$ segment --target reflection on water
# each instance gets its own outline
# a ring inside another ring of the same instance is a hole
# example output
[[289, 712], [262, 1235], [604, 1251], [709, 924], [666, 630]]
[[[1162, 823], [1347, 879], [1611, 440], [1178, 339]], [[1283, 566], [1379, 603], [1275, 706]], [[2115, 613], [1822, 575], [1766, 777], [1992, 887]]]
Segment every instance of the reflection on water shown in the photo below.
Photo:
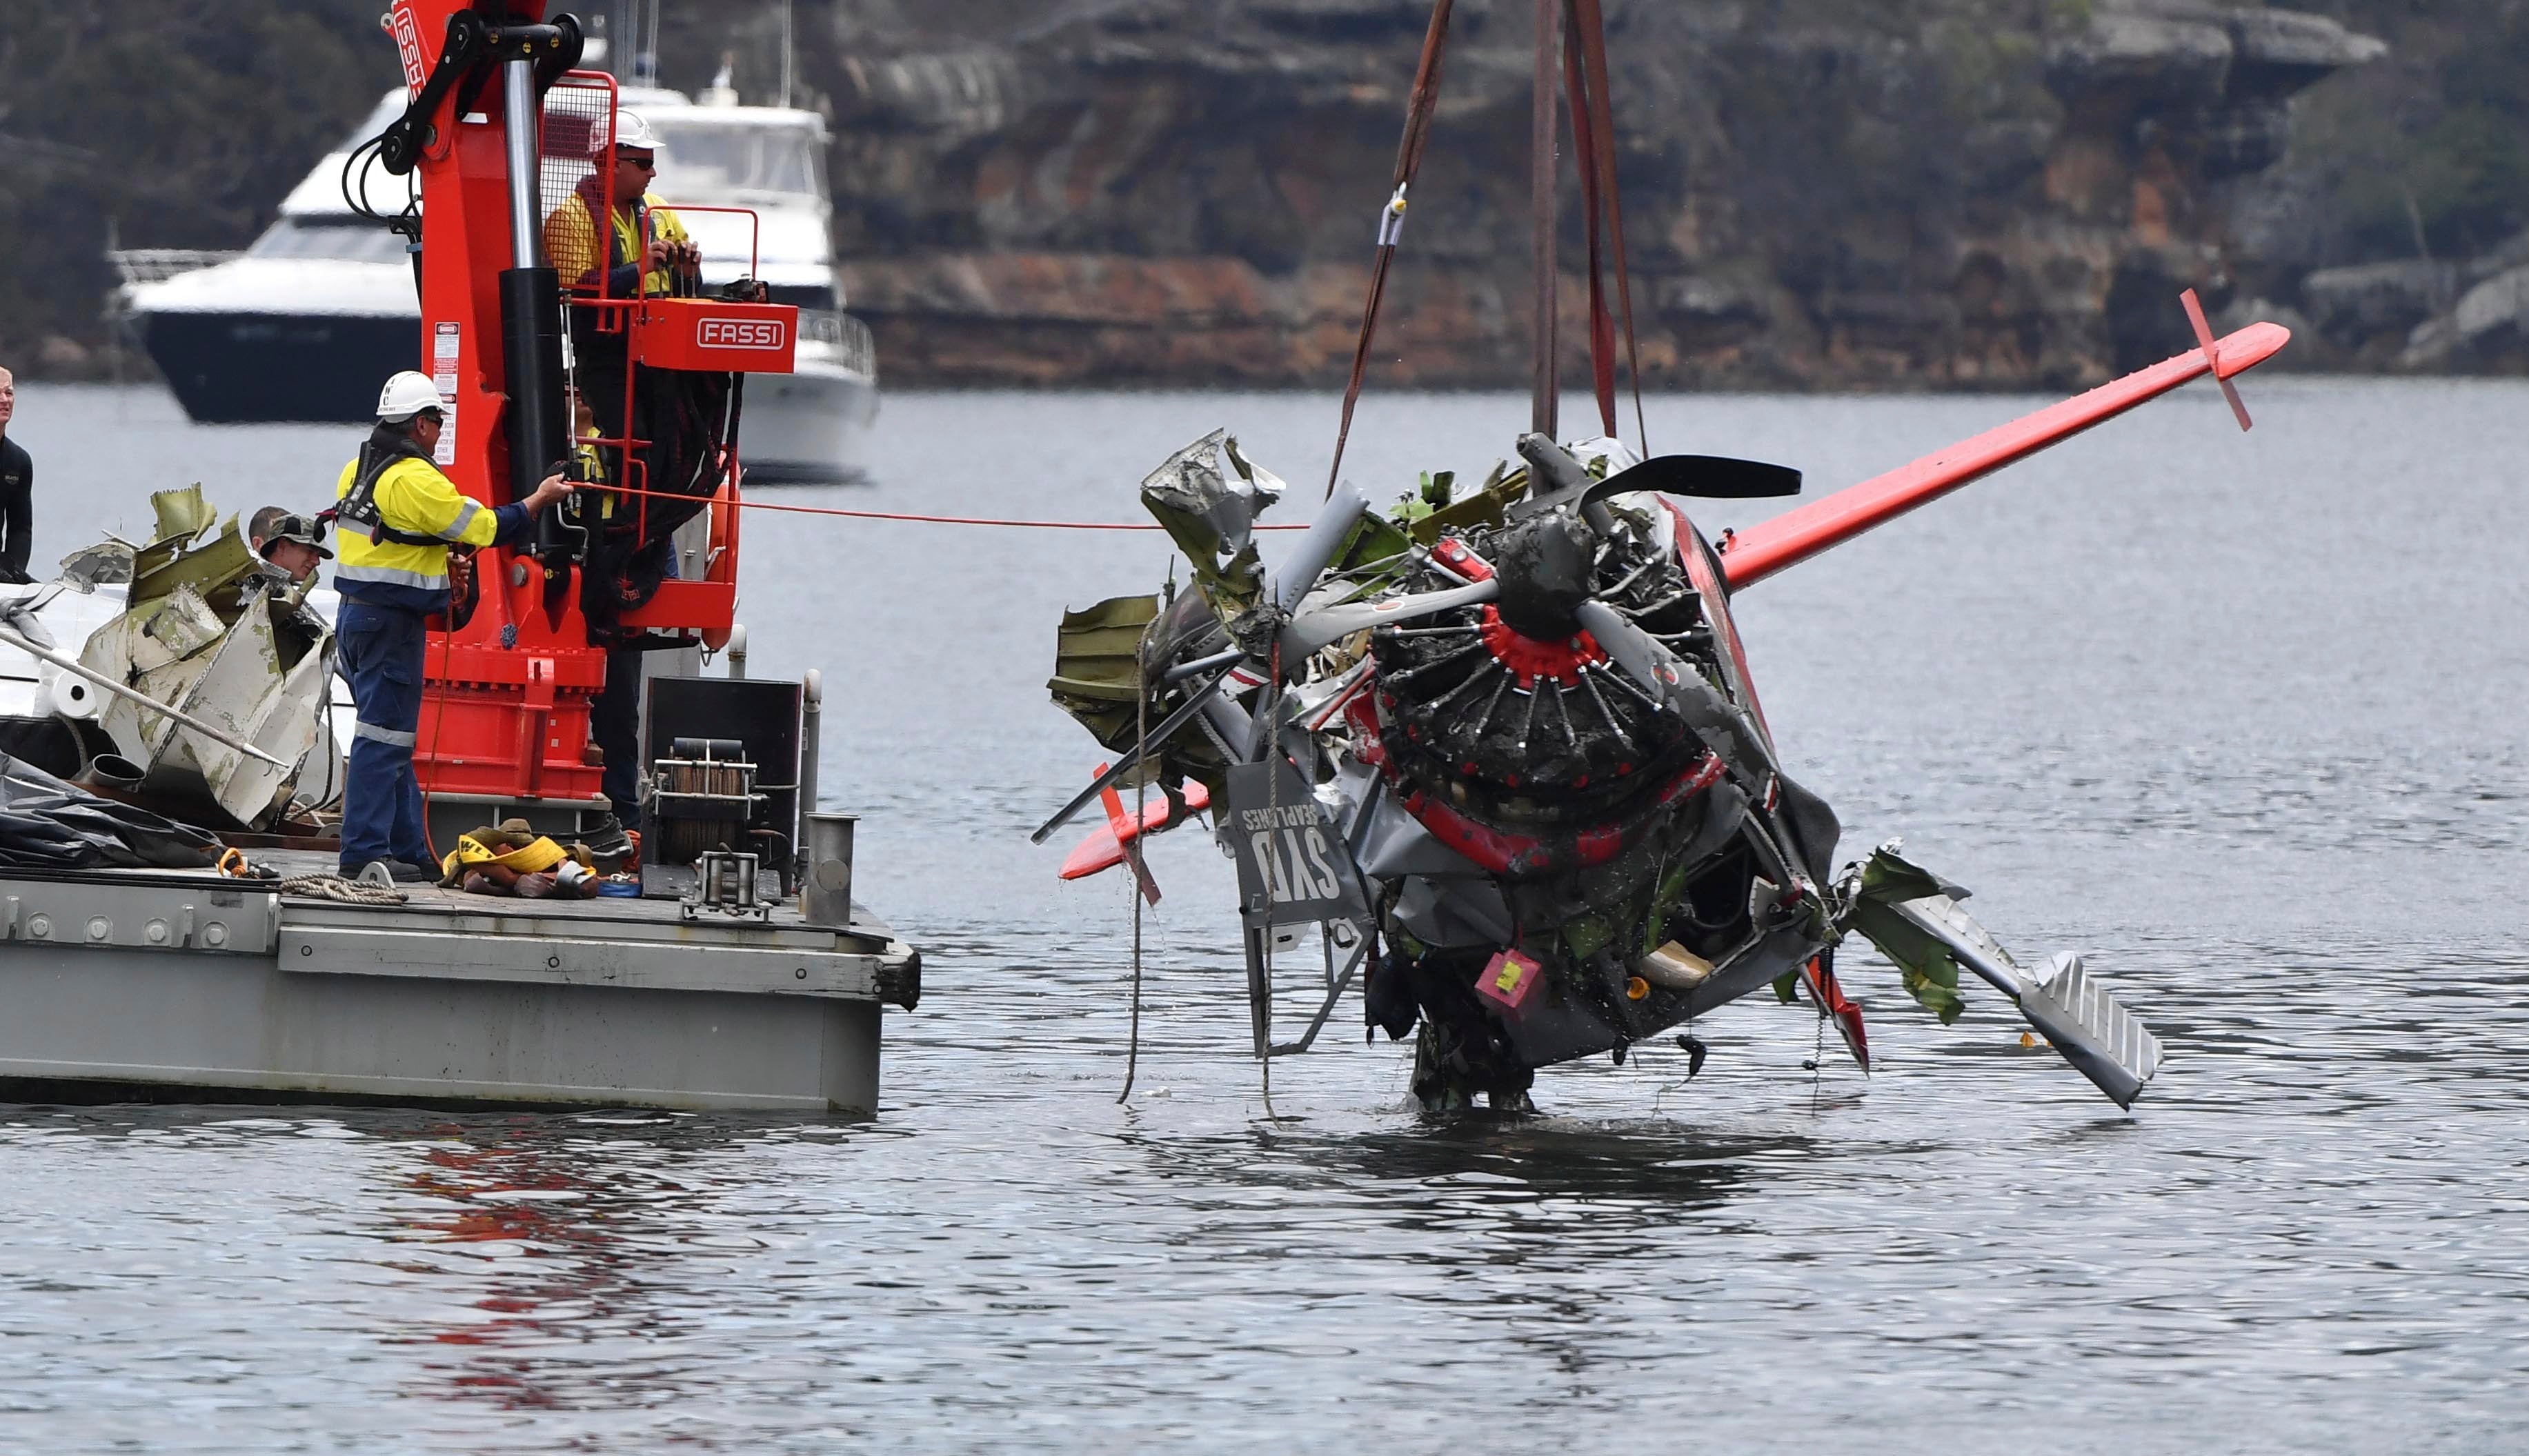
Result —
[[[581, 1403], [590, 1388], [565, 1370], [550, 1370], [544, 1355], [557, 1341], [585, 1342], [602, 1330], [671, 1338], [681, 1331], [644, 1278], [645, 1245], [674, 1244], [668, 1231], [702, 1213], [658, 1141], [632, 1131], [675, 1126], [665, 1119], [624, 1117], [627, 1136], [607, 1137], [601, 1127], [451, 1127], [421, 1135], [426, 1150], [382, 1210], [392, 1220], [377, 1232], [401, 1246], [382, 1266], [428, 1285], [463, 1284], [474, 1296], [431, 1328], [393, 1337], [392, 1342], [441, 1346], [423, 1354], [421, 1390], [488, 1399], [504, 1407], [565, 1408]], [[615, 1379], [642, 1384], [638, 1370], [617, 1370]]]
[[[1877, 1062], [1865, 1079], [1803, 1013], [1757, 998], [1697, 1023], [1713, 1054], [1694, 1082], [1668, 1044], [1545, 1074], [1539, 1118], [1425, 1122], [1406, 1109], [1406, 1048], [1356, 1041], [1349, 1001], [1310, 1056], [1276, 1064], [1269, 1120], [1247, 1044], [1225, 863], [1197, 836], [1159, 838], [1138, 1094], [1122, 1108], [1125, 888], [1060, 884], [1026, 833], [1095, 760], [1041, 697], [1054, 613], [1163, 575], [1157, 540], [790, 529], [748, 536], [756, 671], [828, 670], [829, 797], [863, 811], [861, 890], [927, 951], [923, 1010], [889, 1018], [885, 1113], [872, 1125], [768, 1118], [0, 1107], [0, 1449], [354, 1450], [1604, 1449], [1649, 1441], [1757, 1450], [1825, 1442], [1903, 1451], [2499, 1450], [2529, 1447], [2529, 1279], [2519, 1251], [2529, 1220], [2529, 966], [2510, 908], [2529, 873], [2517, 693], [2529, 633], [2511, 543], [2529, 536], [2529, 390], [2270, 385], [2243, 443], [2216, 399], [2096, 435], [1747, 597], [1742, 621], [1785, 752], [1840, 811], [1855, 849], [1891, 835], [1976, 891], [1979, 914], [2017, 950], [2081, 949], [2160, 1032], [2170, 1062], [2132, 1117], [2106, 1106], [1987, 996], [1948, 1029], [1909, 1006], [1885, 966], [1851, 957]], [[1323, 446], [1318, 398], [891, 398], [882, 485], [798, 499], [965, 512], [1121, 517], [1147, 466], [1217, 422], [1292, 480]], [[202, 476], [224, 506], [258, 505], [293, 468], [329, 482], [350, 434], [189, 430], [137, 397], [48, 391], [20, 412], [127, 442], [86, 476], [69, 438], [44, 444], [46, 477], [105, 526], [150, 486]], [[1660, 402], [1655, 444], [1797, 461], [1822, 484], [1856, 477], [2001, 418], [2009, 401]], [[1373, 494], [1425, 467], [1471, 467], [1517, 402], [1454, 396], [1366, 409], [1353, 464]], [[2413, 438], [2443, 452], [2428, 490], [2409, 485]]]

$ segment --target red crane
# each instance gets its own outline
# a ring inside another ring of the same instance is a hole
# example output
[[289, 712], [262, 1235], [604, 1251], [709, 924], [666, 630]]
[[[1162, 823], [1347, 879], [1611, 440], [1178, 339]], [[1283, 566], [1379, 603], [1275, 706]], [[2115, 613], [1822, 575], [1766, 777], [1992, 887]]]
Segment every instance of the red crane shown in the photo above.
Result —
[[[647, 529], [654, 511], [708, 514], [710, 542], [699, 578], [667, 580], [616, 616], [620, 629], [689, 635], [714, 648], [726, 640], [735, 608], [740, 470], [735, 442], [743, 374], [791, 371], [797, 308], [741, 299], [635, 295], [610, 298], [567, 290], [547, 261], [542, 237], [548, 213], [593, 175], [598, 198], [611, 197], [617, 93], [611, 76], [576, 70], [583, 43], [577, 20], [537, 0], [395, 0], [387, 19], [413, 100], [375, 144], [389, 172], [418, 177], [418, 220], [404, 224], [417, 242], [423, 368], [435, 378], [448, 421], [437, 463], [462, 493], [491, 507], [518, 499], [581, 446], [597, 446], [618, 492], [583, 491], [570, 512], [547, 512], [532, 542], [479, 554], [470, 600], [431, 641], [415, 769], [424, 792], [473, 803], [596, 807], [601, 770], [586, 755], [590, 704], [606, 685], [607, 650], [592, 640], [581, 577], [593, 568], [591, 543], [609, 529]], [[734, 376], [688, 479], [652, 480], [653, 447], [631, 403], [632, 375], [645, 368]], [[627, 360], [620, 433], [591, 443], [573, 438], [565, 339], [618, 341]]]

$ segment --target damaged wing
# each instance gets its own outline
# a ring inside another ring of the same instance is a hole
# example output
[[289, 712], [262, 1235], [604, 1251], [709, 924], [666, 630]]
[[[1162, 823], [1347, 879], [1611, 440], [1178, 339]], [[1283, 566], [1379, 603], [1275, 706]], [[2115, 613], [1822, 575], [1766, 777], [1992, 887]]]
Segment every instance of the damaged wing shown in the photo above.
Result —
[[2087, 972], [2077, 954], [2057, 954], [2043, 979], [2029, 975], [1958, 902], [1967, 893], [1904, 859], [1893, 845], [1883, 845], [1845, 882], [1846, 903], [1838, 928], [1860, 934], [1900, 966], [1908, 990], [1946, 1024], [1956, 1019], [1964, 1005], [1957, 992], [1961, 967], [2004, 993], [2056, 1051], [2121, 1107], [2128, 1107], [2158, 1071], [2164, 1055], [2157, 1038]]

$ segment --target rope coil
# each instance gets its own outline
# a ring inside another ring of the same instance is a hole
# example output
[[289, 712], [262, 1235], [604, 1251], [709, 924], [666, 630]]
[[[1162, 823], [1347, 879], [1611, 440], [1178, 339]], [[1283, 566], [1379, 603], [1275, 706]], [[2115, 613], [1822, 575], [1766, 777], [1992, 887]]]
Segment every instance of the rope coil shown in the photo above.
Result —
[[277, 888], [281, 894], [332, 900], [344, 903], [373, 905], [402, 905], [407, 902], [407, 895], [403, 891], [371, 885], [364, 885], [339, 874], [319, 874], [285, 879]]

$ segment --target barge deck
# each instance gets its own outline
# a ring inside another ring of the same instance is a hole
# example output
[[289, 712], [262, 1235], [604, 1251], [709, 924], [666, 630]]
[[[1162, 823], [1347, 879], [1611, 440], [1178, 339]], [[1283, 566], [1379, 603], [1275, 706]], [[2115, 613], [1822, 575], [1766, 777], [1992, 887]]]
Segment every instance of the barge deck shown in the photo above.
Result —
[[132, 1100], [365, 1102], [465, 1105], [609, 1105], [876, 1115], [882, 1005], [911, 1008], [920, 997], [920, 955], [856, 904], [845, 927], [809, 923], [793, 903], [776, 903], [762, 919], [658, 899], [518, 900], [407, 885], [402, 904], [358, 903], [280, 891], [290, 878], [331, 873], [331, 854], [260, 851], [283, 882], [233, 879], [211, 871], [0, 869], [0, 1100], [88, 1102]]

